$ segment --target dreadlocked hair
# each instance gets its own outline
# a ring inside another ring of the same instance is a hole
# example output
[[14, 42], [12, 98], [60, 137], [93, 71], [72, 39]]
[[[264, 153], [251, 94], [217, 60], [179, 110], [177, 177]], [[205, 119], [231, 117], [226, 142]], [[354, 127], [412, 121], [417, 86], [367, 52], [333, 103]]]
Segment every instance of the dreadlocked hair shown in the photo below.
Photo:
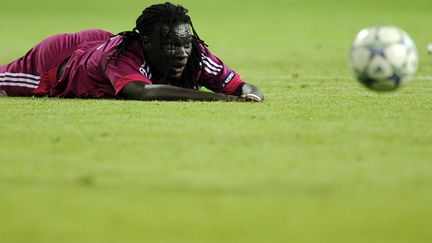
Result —
[[[185, 68], [180, 79], [170, 84], [177, 86], [192, 89], [199, 89], [198, 80], [198, 74], [203, 66], [201, 55], [203, 55], [199, 45], [208, 46], [200, 38], [194, 28], [191, 19], [187, 14], [189, 11], [180, 5], [175, 5], [167, 1], [166, 3], [153, 5], [143, 10], [142, 14], [136, 19], [136, 27], [134, 27], [132, 31], [126, 31], [118, 33], [116, 36], [123, 36], [122, 42], [118, 46], [113, 56], [115, 61], [117, 61], [121, 55], [129, 51], [129, 46], [134, 42], [142, 39], [143, 36], [150, 36], [156, 26], [161, 25], [167, 25], [169, 30], [167, 37], [171, 37], [174, 26], [179, 23], [186, 23], [190, 25], [193, 31], [192, 46], [192, 50]], [[164, 78], [166, 80], [166, 73]]]

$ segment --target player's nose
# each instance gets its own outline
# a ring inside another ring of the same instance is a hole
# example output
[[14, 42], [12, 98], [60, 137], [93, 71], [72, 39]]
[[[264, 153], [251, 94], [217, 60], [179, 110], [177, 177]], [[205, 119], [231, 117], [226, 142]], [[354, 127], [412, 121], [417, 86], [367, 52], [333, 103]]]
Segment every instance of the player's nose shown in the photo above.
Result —
[[176, 58], [181, 59], [188, 58], [189, 54], [188, 50], [186, 50], [188, 49], [184, 47], [181, 47], [177, 48], [177, 49], [175, 54]]

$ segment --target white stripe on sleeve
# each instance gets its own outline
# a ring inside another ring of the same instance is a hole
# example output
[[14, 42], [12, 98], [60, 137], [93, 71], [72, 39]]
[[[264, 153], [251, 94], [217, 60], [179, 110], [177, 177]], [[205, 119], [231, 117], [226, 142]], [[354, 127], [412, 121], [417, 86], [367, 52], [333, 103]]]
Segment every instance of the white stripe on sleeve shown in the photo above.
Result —
[[4, 78], [0, 77], [0, 81], [13, 82], [21, 82], [33, 84], [39, 84], [40, 82], [41, 81], [36, 81], [32, 79], [24, 78], [14, 78], [6, 77]]
[[217, 68], [211, 65], [205, 60], [203, 60], [204, 63], [206, 67], [216, 72], [219, 72], [223, 69], [221, 68]]
[[204, 69], [207, 73], [215, 75], [218, 75], [218, 73], [213, 71], [206, 67], [204, 67]]
[[36, 88], [39, 86], [30, 84], [24, 83], [8, 82], [4, 82], [0, 81], [0, 86], [10, 86], [23, 87], [32, 88]]
[[215, 67], [218, 68], [223, 68], [223, 66], [216, 63], [211, 59], [203, 54], [204, 55], [202, 55], [204, 59], [205, 59], [211, 64]]
[[23, 77], [32, 79], [36, 80], [40, 80], [40, 76], [36, 76], [31, 74], [21, 73], [14, 73], [6, 72], [4, 73], [0, 73], [0, 77], [8, 77], [6, 76], [13, 77]]

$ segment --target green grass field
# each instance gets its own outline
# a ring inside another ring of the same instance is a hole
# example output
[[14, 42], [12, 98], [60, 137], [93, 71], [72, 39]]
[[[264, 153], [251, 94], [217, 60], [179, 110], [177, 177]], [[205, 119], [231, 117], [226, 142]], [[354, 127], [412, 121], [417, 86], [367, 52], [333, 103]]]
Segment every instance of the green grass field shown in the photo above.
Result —
[[[262, 88], [266, 96], [265, 103], [139, 102], [135, 101], [0, 97], [0, 243], [89, 242], [369, 242], [432, 242], [432, 57], [426, 54], [426, 44], [432, 41], [431, 23], [432, 2], [428, 0], [386, 0], [344, 1], [340, 0], [198, 1], [178, 1], [189, 9], [197, 31], [215, 53], [250, 82]], [[116, 32], [130, 29], [143, 8], [154, 2], [132, 0], [124, 2], [118, 1], [80, 0], [64, 2], [51, 0], [27, 1], [2, 0], [0, 11], [0, 63], [6, 63], [23, 54], [37, 42], [52, 34], [96, 27]], [[354, 80], [347, 65], [348, 49], [357, 32], [364, 27], [384, 23], [394, 24], [406, 30], [417, 43], [421, 64], [416, 77], [410, 85], [395, 92], [382, 94], [368, 91]]]

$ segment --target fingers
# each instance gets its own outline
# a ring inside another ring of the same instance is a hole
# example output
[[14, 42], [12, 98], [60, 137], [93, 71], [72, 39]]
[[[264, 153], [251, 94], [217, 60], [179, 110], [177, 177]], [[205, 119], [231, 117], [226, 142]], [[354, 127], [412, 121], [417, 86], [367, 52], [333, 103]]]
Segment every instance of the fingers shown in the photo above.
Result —
[[263, 100], [257, 95], [249, 93], [250, 94], [247, 94], [241, 95], [241, 98], [245, 99], [247, 101], [258, 102], [262, 102]]

